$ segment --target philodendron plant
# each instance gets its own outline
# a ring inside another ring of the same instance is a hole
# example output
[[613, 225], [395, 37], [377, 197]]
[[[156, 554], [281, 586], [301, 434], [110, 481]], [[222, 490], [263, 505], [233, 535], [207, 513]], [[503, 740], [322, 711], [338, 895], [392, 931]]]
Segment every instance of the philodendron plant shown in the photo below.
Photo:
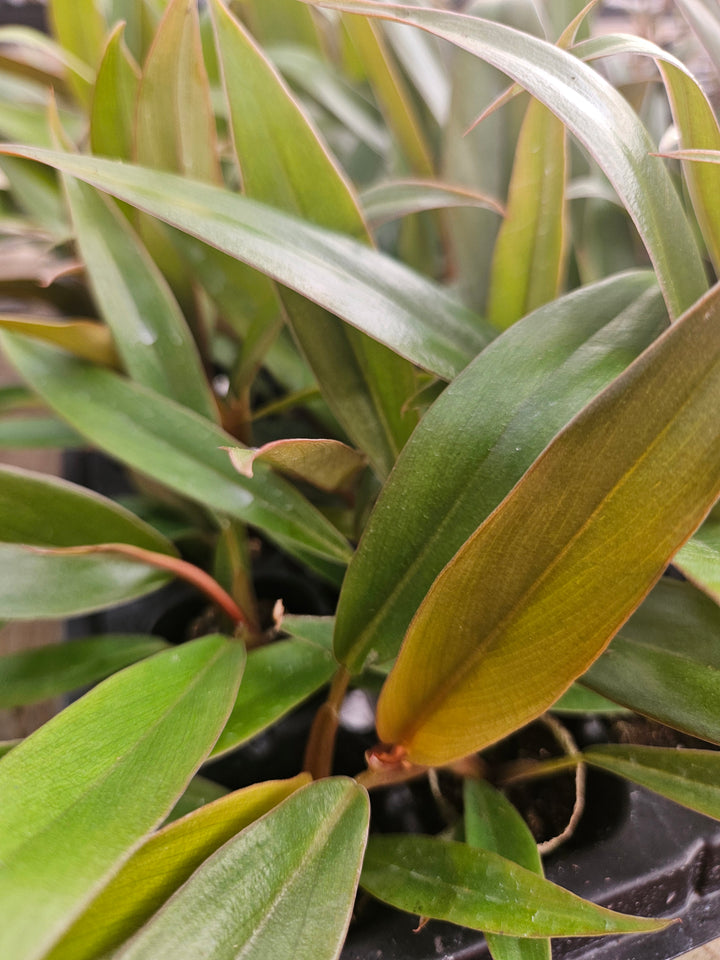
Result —
[[[599, 10], [573, 0], [477, 0], [462, 11], [361, 0], [207, 0], [48, 0], [51, 37], [18, 28], [0, 29], [2, 291], [16, 308], [0, 315], [0, 346], [24, 384], [0, 390], [0, 445], [97, 449], [125, 467], [128, 493], [114, 500], [58, 477], [0, 467], [0, 619], [70, 618], [124, 604], [179, 578], [191, 584], [206, 609], [175, 637], [106, 634], [0, 658], [0, 708], [92, 688], [23, 742], [4, 743], [0, 771], [0, 956], [9, 960], [232, 960], [331, 960], [340, 956], [358, 886], [401, 910], [482, 930], [496, 960], [550, 958], [550, 938], [659, 931], [669, 920], [626, 916], [587, 902], [545, 880], [535, 840], [500, 788], [505, 781], [575, 770], [580, 795], [585, 766], [598, 767], [720, 819], [720, 752], [607, 743], [580, 750], [562, 725], [563, 710], [631, 711], [712, 744], [720, 744], [720, 515], [720, 287], [720, 131], [711, 104], [685, 64], [644, 38], [593, 31]], [[297, 776], [225, 792], [197, 774], [207, 760], [236, 750], [322, 690]], [[412, 778], [438, 778], [462, 786], [463, 808], [439, 836], [368, 835], [370, 795]], [[332, 776], [339, 712], [350, 687], [377, 699], [377, 743], [354, 778]], [[257, 598], [255, 568], [271, 555], [338, 600], [335, 616], [309, 616], [283, 595]], [[550, 761], [491, 764], [481, 752], [543, 716], [565, 751]], [[719, 71], [720, 11], [697, 0], [677, 0], [688, 44], [695, 29]]]

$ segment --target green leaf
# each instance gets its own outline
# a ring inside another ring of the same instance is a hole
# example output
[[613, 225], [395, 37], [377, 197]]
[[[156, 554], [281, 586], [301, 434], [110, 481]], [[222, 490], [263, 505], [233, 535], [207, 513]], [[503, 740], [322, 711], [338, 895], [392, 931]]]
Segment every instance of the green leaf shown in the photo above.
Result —
[[291, 41], [318, 53], [322, 48], [320, 35], [311, 10], [293, 0], [239, 0], [239, 5], [245, 19], [249, 22], [252, 32], [264, 45], [287, 41]]
[[217, 152], [217, 135], [209, 95], [208, 81], [202, 54], [198, 8], [195, 0], [170, 0], [143, 69], [136, 110], [136, 159], [141, 163], [154, 168], [182, 173], [193, 179], [215, 183], [222, 183]]
[[13, 740], [4, 740], [0, 741], [0, 758], [6, 754], [15, 747], [22, 743], [22, 739], [15, 739]]
[[343, 17], [343, 26], [354, 47], [369, 81], [381, 110], [394, 136], [406, 162], [413, 174], [422, 177], [432, 176], [434, 172], [432, 155], [409, 92], [387, 46], [380, 27], [368, 20], [357, 17]]
[[700, 524], [720, 492], [720, 440], [713, 410], [720, 397], [720, 288], [715, 287], [590, 403], [550, 444], [500, 506], [470, 538], [436, 580], [413, 621], [397, 663], [384, 688], [378, 707], [378, 731], [383, 742], [403, 744], [411, 760], [426, 764], [446, 763], [503, 737], [543, 712], [599, 655], [656, 582], [670, 558]]
[[273, 643], [249, 652], [242, 686], [227, 723], [214, 746], [211, 756], [215, 757], [229, 752], [270, 726], [330, 681], [337, 668], [329, 644], [320, 644], [305, 639], [296, 638]]
[[[300, 216], [314, 224], [369, 240], [355, 195], [312, 124], [267, 58], [218, 0], [211, 4], [235, 148], [246, 195]], [[388, 473], [416, 422], [416, 417], [403, 414], [403, 405], [414, 384], [414, 373], [409, 363], [304, 299], [286, 291], [280, 293], [291, 325], [329, 406], [357, 447], [368, 455], [382, 476]]]
[[518, 141], [507, 202], [507, 210], [497, 239], [493, 258], [488, 307], [488, 318], [498, 329], [505, 329], [534, 309], [556, 298], [561, 291], [566, 267], [567, 241], [567, 218], [565, 192], [568, 164], [566, 131], [561, 121], [539, 101], [533, 99], [529, 104]]
[[[497, 790], [486, 781], [465, 780], [463, 793], [465, 836], [468, 845], [494, 852], [542, 877], [543, 873], [541, 860], [536, 843], [528, 827], [512, 804]], [[512, 938], [491, 933], [485, 935], [493, 960], [551, 960], [550, 940]]]
[[214, 635], [159, 654], [111, 677], [37, 731], [0, 761], [0, 792], [4, 798], [0, 814], [0, 895], [4, 918], [0, 930], [0, 954], [22, 960], [41, 957], [76, 918], [101, 884], [109, 880], [147, 832], [163, 819], [216, 738], [236, 692], [244, 662], [243, 647]]
[[204, 418], [135, 383], [18, 336], [0, 333], [5, 353], [44, 400], [83, 435], [106, 452], [179, 493], [220, 512], [257, 526], [290, 550], [306, 552], [338, 562], [346, 561], [350, 551], [343, 537], [299, 492], [261, 465], [252, 481], [238, 475], [222, 448], [238, 441]]
[[360, 198], [365, 216], [375, 226], [416, 213], [429, 210], [452, 207], [478, 207], [496, 212], [502, 215], [503, 209], [497, 200], [491, 197], [468, 189], [432, 180], [395, 180], [377, 184], [363, 191]]
[[720, 603], [720, 519], [711, 515], [694, 535], [673, 558], [673, 563], [683, 574], [688, 579], [714, 599], [716, 603]]
[[[720, 132], [715, 114], [707, 96], [684, 64], [661, 48], [639, 37], [615, 36], [610, 35], [592, 39], [576, 46], [572, 52], [586, 60], [614, 54], [629, 55], [637, 54], [653, 57], [663, 79], [682, 146], [707, 149], [720, 149]], [[716, 213], [720, 200], [720, 171], [716, 167], [685, 163], [684, 172], [698, 222], [716, 271], [720, 265], [720, 221]]]
[[720, 607], [691, 584], [662, 579], [613, 640], [610, 646], [582, 678], [582, 683], [601, 694], [635, 711], [706, 740], [720, 744], [720, 706], [717, 695], [720, 678], [720, 653], [717, 642], [720, 631]]
[[720, 14], [711, 0], [677, 0], [677, 7], [693, 30], [696, 36], [707, 52], [716, 70], [720, 70]]
[[720, 820], [720, 753], [713, 751], [606, 744], [596, 746], [583, 751], [582, 757], [591, 766], [613, 773], [656, 792], [684, 806]]
[[156, 530], [113, 501], [68, 481], [59, 478], [3, 464], [0, 468], [0, 542], [17, 543], [41, 546], [67, 547], [108, 542], [122, 542], [157, 552], [176, 555], [174, 545]]
[[326, 231], [245, 197], [170, 174], [111, 161], [13, 145], [11, 152], [53, 165], [205, 241], [292, 288], [424, 368], [448, 380], [452, 379], [492, 337], [478, 318], [441, 289], [394, 260], [348, 237]]
[[90, 286], [103, 318], [112, 331], [117, 349], [130, 376], [140, 383], [212, 420], [217, 420], [218, 412], [194, 340], [171, 290], [140, 240], [116, 205], [93, 188], [71, 177], [64, 177], [65, 187], [79, 251], [84, 262]]
[[694, 302], [707, 287], [699, 251], [680, 201], [667, 173], [652, 154], [655, 145], [627, 101], [608, 82], [570, 54], [528, 34], [520, 34], [499, 23], [440, 10], [370, 2], [345, 0], [323, 4], [343, 10], [415, 25], [470, 52], [506, 73], [552, 110], [586, 148], [606, 174], [636, 224], [654, 266], [671, 315], [676, 316]]
[[366, 792], [351, 780], [333, 778], [308, 785], [230, 841], [203, 865], [167, 905], [116, 956], [116, 960], [155, 960], [162, 955], [182, 960], [196, 960], [201, 950], [206, 960], [261, 960], [292, 955], [295, 960], [336, 960], [349, 923], [368, 828], [369, 808]]
[[646, 347], [666, 324], [664, 305], [648, 274], [629, 273], [577, 291], [533, 313], [494, 341], [445, 391], [425, 415], [382, 492], [347, 574], [338, 606], [335, 655], [355, 673], [366, 663], [393, 659], [412, 618], [437, 575], [484, 519], [495, 509], [555, 434]]
[[[629, 713], [625, 708], [576, 682], [552, 705], [552, 712], [571, 714], [592, 714], [596, 713], [608, 715]], [[604, 655], [598, 659], [603, 660]]]
[[110, 554], [84, 556], [60, 554], [51, 548], [26, 546], [14, 543], [0, 543], [0, 564], [6, 573], [0, 582], [0, 616], [14, 620], [27, 620], [69, 617], [91, 612], [131, 600], [153, 591], [167, 583], [169, 575], [149, 565]]
[[33, 417], [16, 417], [0, 420], [0, 449], [42, 449], [51, 448], [65, 450], [85, 446], [85, 441], [81, 436], [61, 421], [55, 419], [32, 416]]
[[[339, 120], [341, 125], [352, 133], [375, 152], [384, 156], [389, 144], [387, 132], [381, 123], [378, 115], [364, 97], [359, 94], [339, 71], [306, 48], [293, 45], [268, 47], [267, 54], [275, 65], [290, 82], [310, 96], [330, 114]], [[293, 8], [301, 8], [297, 2], [293, 2]]]
[[230, 792], [227, 788], [201, 775], [196, 775], [190, 781], [182, 795], [178, 799], [163, 824], [166, 825], [185, 816], [193, 811], [226, 795]]
[[58, 696], [97, 682], [125, 667], [165, 648], [167, 644], [159, 638], [136, 635], [110, 634], [18, 652], [0, 657], [0, 709], [30, 704]]
[[125, 44], [124, 33], [126, 25], [118, 24], [110, 35], [99, 68], [94, 88], [90, 122], [90, 145], [93, 153], [110, 157], [127, 160], [131, 159], [133, 151], [134, 116], [140, 77], [139, 70]]
[[626, 916], [589, 903], [495, 853], [431, 837], [386, 835], [371, 837], [368, 843], [361, 880], [362, 886], [379, 899], [403, 910], [489, 932], [519, 937], [584, 936], [617, 933], [639, 933], [662, 929], [669, 922]]
[[131, 857], [44, 960], [96, 960], [118, 947], [150, 918], [208, 857], [241, 830], [266, 813], [309, 781], [309, 775], [302, 774], [292, 780], [261, 783], [229, 794], [172, 823], [150, 837]]
[[285, 615], [282, 620], [281, 629], [292, 636], [303, 639], [331, 650], [334, 625], [334, 617], [328, 617]]
[[237, 471], [245, 476], [252, 477], [254, 462], [261, 461], [293, 479], [309, 483], [323, 490], [330, 492], [348, 487], [366, 463], [365, 458], [355, 450], [338, 441], [327, 439], [289, 439], [274, 441], [256, 449], [234, 447], [229, 449], [230, 460]]
[[[101, 60], [106, 29], [104, 21], [95, 0], [48, 0], [48, 14], [53, 34], [58, 43], [75, 57], [93, 70], [97, 67]], [[78, 100], [84, 105], [89, 105], [91, 97], [91, 86], [76, 74], [71, 72], [68, 77], [68, 81]]]

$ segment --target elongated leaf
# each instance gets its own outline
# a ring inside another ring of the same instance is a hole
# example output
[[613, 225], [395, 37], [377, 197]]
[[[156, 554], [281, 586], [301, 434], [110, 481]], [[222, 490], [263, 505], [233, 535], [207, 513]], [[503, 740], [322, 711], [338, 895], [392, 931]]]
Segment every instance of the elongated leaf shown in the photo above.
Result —
[[122, 542], [154, 551], [172, 555], [176, 553], [174, 546], [152, 527], [113, 501], [98, 494], [65, 480], [3, 464], [0, 468], [0, 542], [62, 547], [109, 542]]
[[614, 773], [657, 792], [682, 805], [720, 820], [720, 753], [713, 751], [649, 747], [608, 744], [595, 746], [583, 752], [583, 759], [592, 766]]
[[293, 45], [268, 47], [267, 53], [275, 65], [294, 87], [304, 91], [319, 103], [345, 127], [378, 154], [384, 155], [389, 145], [388, 135], [377, 114], [367, 100], [356, 91], [339, 71], [306, 48]]
[[292, 636], [297, 637], [330, 649], [332, 645], [334, 618], [328, 617], [285, 615], [282, 621], [282, 630]]
[[274, 441], [256, 449], [234, 447], [229, 450], [230, 459], [234, 467], [243, 475], [252, 477], [254, 462], [260, 461], [293, 478], [310, 483], [323, 490], [332, 491], [347, 488], [357, 474], [366, 464], [365, 458], [350, 447], [338, 441], [323, 439], [289, 439]]
[[90, 125], [90, 143], [93, 153], [126, 160], [131, 160], [133, 149], [134, 115], [140, 77], [139, 69], [125, 46], [124, 37], [125, 26], [119, 23], [108, 39], [94, 86]]
[[[49, 18], [54, 36], [60, 45], [94, 71], [100, 61], [104, 44], [105, 24], [95, 0], [49, 0], [48, 7]], [[69, 83], [80, 103], [88, 106], [91, 96], [91, 87], [76, 74], [71, 73], [68, 78]]]
[[342, 563], [350, 554], [344, 538], [304, 497], [266, 467], [259, 466], [254, 479], [243, 478], [234, 470], [222, 448], [236, 443], [235, 439], [200, 416], [139, 385], [18, 336], [0, 333], [5, 352], [31, 386], [65, 419], [100, 448], [179, 493], [218, 511], [255, 525], [293, 551], [298, 549]]
[[[611, 35], [587, 41], [576, 46], [572, 52], [586, 60], [613, 54], [638, 54], [654, 58], [663, 78], [682, 146], [705, 149], [720, 149], [720, 131], [714, 111], [707, 97], [691, 73], [683, 63], [659, 47], [641, 38]], [[686, 163], [684, 171], [698, 221], [712, 261], [717, 272], [720, 261], [720, 221], [716, 214], [720, 200], [720, 171], [713, 167]]]
[[154, 656], [115, 675], [73, 704], [4, 757], [0, 763], [0, 792], [4, 798], [0, 814], [0, 893], [4, 918], [0, 930], [0, 953], [18, 960], [40, 957], [73, 921], [101, 883], [109, 879], [147, 832], [160, 822], [214, 741], [236, 692], [245, 658], [242, 647], [215, 635]]
[[45, 449], [50, 448], [67, 450], [85, 445], [85, 440], [71, 428], [60, 420], [33, 416], [34, 417], [16, 417], [0, 420], [0, 449]]
[[672, 316], [689, 307], [707, 287], [698, 250], [678, 197], [665, 170], [661, 170], [652, 154], [654, 144], [625, 99], [605, 80], [568, 53], [530, 35], [519, 34], [498, 23], [435, 9], [410, 7], [363, 0], [344, 0], [325, 4], [346, 11], [413, 24], [472, 53], [505, 72], [553, 111], [598, 162], [632, 216], [651, 258]]
[[463, 187], [454, 186], [437, 181], [427, 180], [401, 180], [382, 183], [367, 189], [360, 195], [364, 212], [369, 221], [377, 225], [412, 214], [433, 209], [452, 207], [469, 207], [476, 206], [502, 214], [504, 210], [497, 200]]
[[265, 45], [289, 41], [300, 44], [310, 50], [319, 52], [322, 46], [319, 32], [311, 10], [291, 0], [240, 0], [238, 5], [249, 23], [253, 34]]
[[[406, 628], [436, 576], [483, 520], [493, 511], [551, 439], [600, 390], [614, 379], [655, 337], [665, 324], [662, 300], [647, 274], [626, 274], [580, 290], [537, 311], [495, 340], [441, 396], [424, 417], [380, 496], [349, 569], [339, 603], [334, 652], [352, 671], [361, 670], [365, 663], [390, 660], [396, 655]], [[410, 497], [414, 509], [405, 509]]]
[[216, 183], [222, 182], [217, 154], [217, 136], [209, 96], [208, 82], [202, 55], [197, 4], [194, 0], [170, 0], [144, 67], [137, 103], [136, 124], [136, 158], [140, 163], [159, 169], [185, 173], [189, 178]]
[[356, 17], [344, 17], [343, 24], [371, 84], [379, 105], [410, 169], [417, 176], [425, 177], [433, 175], [433, 162], [431, 152], [408, 91], [388, 49], [382, 33], [378, 26], [369, 21]]
[[84, 639], [10, 654], [0, 657], [0, 709], [29, 704], [64, 694], [96, 682], [135, 662], [162, 650], [168, 645], [160, 638], [135, 635], [109, 635]]
[[163, 954], [182, 960], [196, 960], [201, 949], [207, 960], [266, 960], [272, 956], [285, 957], [289, 950], [295, 960], [335, 960], [339, 953], [350, 918], [368, 828], [369, 806], [366, 793], [352, 781], [336, 778], [320, 781], [303, 788], [221, 848], [117, 956], [117, 960], [155, 960]]
[[386, 24], [385, 32], [394, 53], [436, 123], [442, 127], [447, 118], [450, 107], [451, 88], [441, 50], [441, 44], [418, 31], [396, 24]]
[[239, 259], [307, 297], [419, 365], [444, 378], [453, 378], [492, 337], [477, 317], [439, 288], [395, 261], [350, 238], [325, 231], [244, 197], [170, 174], [106, 160], [15, 146], [2, 149], [50, 164], [120, 198]]
[[494, 933], [525, 937], [570, 936], [617, 933], [636, 933], [662, 929], [669, 921], [638, 918], [616, 913], [583, 900], [496, 853], [430, 837], [386, 835], [370, 837], [361, 878], [361, 885], [376, 897], [403, 910]]
[[27, 620], [68, 617], [98, 610], [134, 599], [163, 586], [169, 580], [169, 575], [149, 565], [110, 554], [83, 556], [70, 555], [54, 552], [52, 548], [27, 546], [14, 543], [0, 543], [0, 564], [4, 572], [0, 582], [0, 616], [14, 620]]
[[[265, 56], [218, 0], [211, 4], [235, 147], [246, 195], [302, 216], [310, 222], [369, 240], [356, 197], [310, 121]], [[367, 454], [383, 476], [388, 473], [417, 419], [403, 413], [403, 405], [415, 382], [412, 367], [407, 362], [304, 299], [285, 291], [283, 300], [290, 323], [330, 407], [356, 445]]]
[[121, 945], [173, 894], [210, 855], [242, 829], [266, 813], [309, 781], [309, 775], [302, 774], [292, 780], [261, 783], [227, 795], [173, 823], [152, 836], [138, 849], [49, 954], [45, 960], [95, 960]]
[[500, 329], [505, 329], [534, 309], [556, 298], [560, 292], [566, 267], [566, 209], [565, 190], [568, 163], [566, 130], [563, 124], [550, 110], [537, 100], [532, 100], [528, 107], [518, 142], [509, 191], [506, 215], [499, 232], [493, 258], [487, 318]]
[[297, 638], [274, 643], [250, 652], [242, 687], [224, 730], [220, 735], [211, 755], [215, 757], [229, 752], [270, 726], [330, 681], [337, 667], [329, 645]]
[[[464, 820], [466, 841], [470, 846], [492, 851], [543, 877], [542, 864], [536, 843], [529, 829], [517, 811], [504, 796], [486, 781], [466, 781], [464, 787]], [[512, 938], [495, 934], [485, 934], [493, 960], [551, 960], [550, 940]]]
[[720, 706], [718, 699], [720, 656], [717, 639], [720, 634], [720, 608], [709, 598], [689, 584], [665, 579], [659, 582], [637, 611], [622, 628], [609, 647], [582, 678], [583, 684], [621, 704], [676, 728], [713, 742], [720, 743]]
[[15, 747], [19, 745], [23, 741], [20, 739], [13, 740], [4, 740], [0, 741], [0, 757], [4, 756], [7, 753]]
[[673, 562], [686, 577], [712, 597], [716, 603], [720, 603], [720, 519], [711, 516], [673, 558]]
[[130, 225], [114, 203], [91, 187], [71, 177], [65, 177], [65, 187], [79, 249], [84, 261], [90, 285], [103, 317], [113, 333], [114, 340], [125, 367], [133, 379], [211, 419], [217, 420], [217, 409], [194, 340], [169, 287]]
[[663, 335], [571, 422], [543, 453], [502, 504], [472, 536], [437, 579], [410, 626], [401, 655], [383, 690], [378, 711], [378, 731], [383, 741], [404, 744], [413, 760], [431, 764], [462, 756], [511, 732], [545, 710], [597, 657], [656, 582], [670, 558], [700, 524], [720, 491], [720, 444], [711, 412], [720, 396], [720, 287], [715, 287]]
[[49, 320], [45, 317], [17, 314], [1, 314], [0, 319], [0, 327], [53, 343], [79, 357], [107, 366], [116, 366], [118, 359], [112, 334], [108, 328], [96, 322], [81, 319], [73, 320]]
[[576, 682], [566, 691], [552, 707], [553, 712], [572, 714], [592, 714], [596, 713], [608, 715], [630, 713], [627, 709]]
[[[64, 71], [75, 76], [75, 83], [88, 90], [93, 80], [93, 70], [83, 58], [74, 54], [69, 47], [57, 42], [42, 32], [31, 28], [12, 24], [0, 26], [0, 44], [6, 44], [13, 48], [23, 48], [37, 54], [36, 62], [42, 62], [44, 69], [54, 76]], [[54, 63], [60, 64], [63, 70], [55, 71]], [[44, 92], [40, 98], [45, 99]]]

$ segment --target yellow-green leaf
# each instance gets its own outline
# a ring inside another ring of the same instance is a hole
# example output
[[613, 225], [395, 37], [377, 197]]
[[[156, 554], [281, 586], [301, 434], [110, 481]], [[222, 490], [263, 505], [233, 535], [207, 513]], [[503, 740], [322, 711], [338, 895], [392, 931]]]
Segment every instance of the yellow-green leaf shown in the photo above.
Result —
[[[106, 29], [104, 19], [95, 0], [49, 0], [48, 7], [49, 18], [55, 39], [72, 54], [94, 71], [99, 64], [102, 54]], [[69, 73], [68, 81], [76, 96], [83, 105], [89, 105], [91, 96], [91, 87], [76, 73]]]
[[499, 329], [505, 329], [532, 310], [559, 296], [566, 266], [566, 210], [565, 189], [567, 174], [567, 136], [563, 123], [540, 102], [533, 99], [529, 104], [518, 141], [507, 203], [507, 210], [496, 243], [492, 265], [487, 318]]
[[593, 662], [657, 580], [669, 559], [697, 528], [720, 492], [720, 432], [714, 412], [720, 397], [720, 288], [715, 287], [593, 401], [555, 439], [496, 510], [458, 552], [436, 580], [409, 629], [397, 663], [384, 688], [378, 708], [378, 732], [384, 741], [402, 744], [413, 761], [428, 764], [444, 763], [494, 742], [541, 713]]
[[136, 664], [106, 680], [14, 748], [0, 762], [0, 900], [3, 905], [3, 921], [0, 925], [0, 955], [15, 960], [33, 960], [42, 957], [79, 915], [101, 885], [109, 880], [147, 833], [163, 819], [214, 742], [236, 693], [245, 660], [243, 646], [213, 635], [169, 650]]
[[14, 313], [0, 315], [0, 328], [12, 331], [54, 344], [81, 358], [106, 366], [117, 367], [118, 357], [112, 335], [108, 327], [90, 320], [50, 320], [46, 318]]
[[140, 73], [124, 42], [124, 25], [119, 23], [108, 39], [94, 88], [90, 124], [90, 145], [94, 154], [127, 160], [132, 159], [135, 108], [140, 78]]
[[94, 960], [116, 948], [139, 928], [190, 876], [204, 861], [233, 836], [310, 781], [309, 774], [301, 774], [290, 780], [265, 782], [231, 793], [173, 822], [149, 838], [132, 856], [47, 956], [44, 960]]

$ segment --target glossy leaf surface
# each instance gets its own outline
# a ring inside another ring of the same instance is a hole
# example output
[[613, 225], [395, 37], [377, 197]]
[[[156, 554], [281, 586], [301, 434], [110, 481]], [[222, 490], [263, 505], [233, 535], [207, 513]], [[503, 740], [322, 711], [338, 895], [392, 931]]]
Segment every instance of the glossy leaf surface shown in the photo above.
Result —
[[337, 667], [328, 643], [323, 644], [299, 638], [276, 642], [249, 652], [241, 689], [227, 723], [212, 751], [213, 757], [229, 752], [267, 728], [330, 681]]
[[264, 467], [252, 481], [239, 475], [232, 467], [223, 448], [234, 443], [234, 439], [212, 423], [160, 395], [109, 372], [91, 367], [51, 349], [8, 334], [0, 334], [5, 352], [28, 382], [48, 404], [98, 447], [180, 493], [213, 509], [251, 523], [279, 539], [289, 550], [295, 547], [342, 563], [350, 552], [343, 537], [299, 493]]
[[378, 225], [416, 213], [436, 209], [452, 207], [478, 207], [502, 214], [504, 209], [497, 200], [469, 189], [431, 180], [400, 180], [384, 182], [368, 188], [360, 195], [364, 214], [373, 225]]
[[348, 237], [324, 231], [250, 199], [170, 174], [106, 160], [13, 146], [12, 152], [45, 162], [90, 183], [239, 259], [298, 292], [380, 341], [418, 365], [448, 380], [457, 374], [491, 338], [479, 319], [439, 288], [396, 261]]
[[[314, 126], [263, 53], [219, 1], [212, 6], [233, 137], [246, 195], [298, 215], [315, 224], [369, 240], [356, 196]], [[415, 381], [412, 367], [404, 360], [306, 300], [286, 291], [281, 293], [289, 321], [328, 404], [356, 445], [369, 456], [382, 475], [387, 475], [416, 421], [412, 414], [403, 415], [403, 404]]]
[[[712, 106], [700, 85], [684, 64], [666, 51], [642, 38], [610, 35], [596, 38], [577, 45], [573, 52], [584, 59], [592, 59], [613, 54], [650, 56], [655, 60], [664, 82], [681, 146], [705, 149], [720, 149], [720, 128]], [[694, 210], [712, 261], [717, 271], [720, 262], [720, 222], [715, 212], [720, 202], [720, 170], [711, 166], [688, 163], [684, 165], [684, 175], [692, 199]]]
[[[384, 488], [348, 570], [338, 607], [335, 653], [353, 671], [360, 671], [366, 662], [392, 660], [412, 617], [437, 575], [484, 519], [493, 511], [555, 434], [645, 348], [666, 324], [663, 302], [649, 275], [634, 272], [580, 290], [532, 314], [493, 342], [445, 391], [425, 415]], [[413, 509], [406, 509], [411, 496]]]
[[662, 579], [613, 640], [610, 646], [583, 677], [582, 682], [598, 692], [642, 714], [706, 740], [720, 744], [720, 705], [718, 701], [718, 686], [720, 682], [720, 651], [717, 646], [720, 633], [720, 608], [703, 593], [688, 583]]
[[510, 733], [546, 709], [597, 657], [656, 582], [670, 558], [700, 524], [720, 492], [720, 437], [716, 435], [712, 412], [720, 397], [720, 288], [713, 288], [590, 404], [555, 438], [501, 505], [471, 537], [436, 580], [413, 621], [397, 663], [386, 684], [378, 707], [378, 731], [383, 742], [403, 744], [414, 761], [434, 765], [465, 755]]
[[366, 460], [361, 454], [341, 442], [327, 439], [289, 439], [274, 441], [256, 449], [234, 447], [228, 451], [233, 466], [243, 475], [253, 477], [253, 464], [257, 461], [265, 462], [274, 469], [295, 479], [307, 482], [323, 490], [332, 491], [347, 487], [360, 470], [365, 466]]
[[[0, 815], [0, 889], [5, 915], [0, 930], [1, 954], [19, 960], [41, 957], [80, 912], [100, 884], [109, 879], [145, 834], [161, 821], [214, 742], [236, 692], [245, 658], [243, 648], [221, 637], [207, 637], [147, 659], [113, 676], [65, 710], [4, 757], [0, 763], [0, 792], [4, 798]], [[46, 776], [50, 764], [54, 775]]]
[[237, 836], [210, 858], [177, 894], [117, 956], [117, 960], [155, 960], [163, 954], [182, 960], [196, 960], [201, 948], [207, 960], [263, 960], [292, 953], [294, 960], [335, 960], [339, 953], [350, 918], [367, 832], [370, 806], [365, 791], [350, 780], [335, 778], [311, 783]]
[[528, 107], [518, 141], [509, 190], [506, 213], [497, 239], [493, 258], [487, 317], [498, 329], [505, 329], [532, 310], [557, 297], [560, 292], [566, 266], [566, 208], [565, 191], [568, 167], [566, 130], [562, 122], [543, 104], [533, 98]]
[[466, 50], [505, 72], [554, 112], [587, 149], [606, 174], [633, 219], [652, 260], [671, 315], [676, 316], [694, 302], [707, 287], [696, 242], [669, 176], [651, 155], [656, 146], [625, 99], [601, 77], [570, 54], [528, 34], [520, 34], [498, 23], [441, 10], [380, 3], [369, 0], [345, 0], [325, 4], [344, 10], [415, 25]]
[[137, 850], [48, 955], [46, 960], [95, 960], [119, 946], [151, 917], [209, 856], [241, 830], [260, 817], [309, 781], [309, 775], [303, 773], [291, 780], [262, 783], [229, 794], [172, 823], [153, 835]]
[[403, 910], [489, 932], [519, 937], [575, 936], [615, 933], [632, 933], [662, 929], [669, 921], [636, 918], [616, 913], [583, 900], [496, 853], [429, 836], [372, 836], [368, 843], [361, 880], [362, 886], [376, 897]]
[[134, 635], [108, 634], [100, 637], [85, 638], [81, 640], [21, 651], [0, 657], [0, 708], [4, 709], [37, 702], [67, 693], [98, 681], [135, 662], [160, 651], [168, 645], [157, 637]]
[[720, 820], [720, 753], [713, 751], [607, 744], [593, 747], [583, 752], [583, 759], [592, 766], [621, 776], [667, 797], [682, 805]]
[[217, 419], [217, 409], [194, 340], [169, 287], [137, 235], [114, 203], [91, 187], [71, 177], [65, 177], [65, 187], [78, 246], [84, 262], [90, 286], [103, 318], [113, 332], [114, 340], [126, 370], [133, 379], [211, 419]]
[[[506, 798], [486, 781], [465, 780], [463, 792], [465, 839], [470, 846], [492, 851], [543, 877], [542, 863], [536, 843], [527, 825], [518, 812]], [[496, 934], [485, 934], [493, 960], [551, 960], [551, 949], [549, 940], [512, 938]]]

